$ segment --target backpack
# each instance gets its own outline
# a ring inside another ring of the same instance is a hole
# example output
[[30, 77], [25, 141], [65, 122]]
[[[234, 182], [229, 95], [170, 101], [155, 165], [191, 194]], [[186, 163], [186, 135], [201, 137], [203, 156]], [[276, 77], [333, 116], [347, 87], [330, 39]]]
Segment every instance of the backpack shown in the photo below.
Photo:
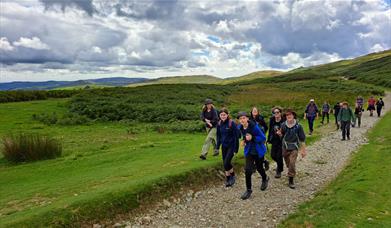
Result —
[[292, 128], [288, 128], [285, 123], [284, 123], [282, 127], [285, 133], [283, 138], [282, 141], [283, 144], [287, 150], [295, 150], [299, 149], [299, 135], [298, 137], [299, 131], [299, 127], [300, 127], [298, 123], [295, 124]]

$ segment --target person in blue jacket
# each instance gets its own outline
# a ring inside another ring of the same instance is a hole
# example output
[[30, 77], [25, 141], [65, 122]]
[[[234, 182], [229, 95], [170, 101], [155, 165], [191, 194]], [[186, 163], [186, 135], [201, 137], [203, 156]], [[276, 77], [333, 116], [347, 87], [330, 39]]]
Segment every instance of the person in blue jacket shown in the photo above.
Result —
[[232, 159], [239, 149], [239, 140], [240, 134], [236, 124], [232, 119], [231, 121], [227, 108], [221, 108], [219, 116], [220, 116], [220, 120], [217, 125], [217, 144], [216, 148], [219, 149], [221, 145], [223, 163], [225, 171], [226, 179], [226, 184], [225, 182], [226, 187], [232, 187], [235, 183], [235, 175], [232, 163]]
[[265, 134], [263, 132], [256, 123], [249, 120], [249, 117], [246, 112], [241, 112], [237, 115], [240, 122], [239, 129], [241, 133], [242, 139], [242, 145], [244, 146], [245, 166], [245, 170], [246, 190], [241, 197], [241, 199], [246, 200], [251, 196], [252, 192], [252, 187], [251, 178], [253, 173], [253, 169], [254, 165], [260, 174], [262, 178], [261, 189], [263, 191], [267, 189], [269, 179], [263, 167], [264, 156], [266, 152], [265, 142], [266, 140]]

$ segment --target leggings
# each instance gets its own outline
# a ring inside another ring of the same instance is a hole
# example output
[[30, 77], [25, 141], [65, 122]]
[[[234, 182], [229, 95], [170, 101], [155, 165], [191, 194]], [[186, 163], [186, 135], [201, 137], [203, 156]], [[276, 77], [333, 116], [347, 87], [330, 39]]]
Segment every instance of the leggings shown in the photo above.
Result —
[[283, 167], [283, 161], [282, 150], [282, 146], [281, 144], [277, 144], [277, 145], [272, 144], [271, 151], [271, 156], [273, 160], [277, 163], [277, 170], [278, 172], [282, 172], [284, 168]]
[[222, 147], [222, 155], [223, 163], [225, 171], [228, 171], [232, 169], [233, 168], [232, 164], [232, 160], [234, 156], [234, 153], [232, 148], [230, 147], [224, 148], [226, 147]]
[[246, 159], [245, 170], [245, 175], [247, 191], [252, 189], [251, 177], [253, 173], [253, 167], [255, 163], [255, 165], [257, 170], [260, 174], [262, 177], [262, 181], [266, 180], [267, 177], [264, 169], [263, 166], [264, 157], [261, 157], [261, 159], [258, 155], [254, 155], [248, 154], [245, 159]]

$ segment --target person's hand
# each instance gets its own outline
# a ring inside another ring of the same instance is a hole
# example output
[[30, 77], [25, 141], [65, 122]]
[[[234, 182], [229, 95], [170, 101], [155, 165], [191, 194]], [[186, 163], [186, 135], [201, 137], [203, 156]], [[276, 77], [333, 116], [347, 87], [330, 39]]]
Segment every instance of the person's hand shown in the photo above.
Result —
[[241, 145], [243, 148], [246, 144], [245, 140], [242, 140], [241, 143]]
[[207, 122], [208, 126], [213, 127], [213, 125], [209, 122]]
[[276, 132], [277, 135], [281, 137], [282, 135], [281, 129], [278, 129]]
[[300, 153], [302, 158], [303, 158], [307, 155], [306, 148], [304, 147], [300, 149]]
[[252, 139], [252, 135], [248, 133], [247, 133], [245, 137], [246, 137], [246, 141], [251, 141]]

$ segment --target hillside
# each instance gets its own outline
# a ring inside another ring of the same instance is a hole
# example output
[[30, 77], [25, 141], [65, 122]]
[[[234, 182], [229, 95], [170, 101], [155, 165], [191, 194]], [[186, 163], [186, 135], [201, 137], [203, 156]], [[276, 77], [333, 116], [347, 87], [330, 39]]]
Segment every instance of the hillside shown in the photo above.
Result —
[[155, 79], [152, 79], [145, 82], [132, 84], [128, 85], [128, 86], [132, 87], [139, 86], [157, 84], [217, 84], [222, 83], [223, 79], [213, 76], [207, 75], [192, 75], [190, 76], [181, 76], [163, 77]]
[[127, 85], [133, 83], [137, 83], [142, 82], [148, 80], [144, 78], [137, 78], [115, 77], [111, 78], [106, 78], [94, 79], [71, 81], [55, 81], [33, 82], [18, 82], [0, 83], [0, 90], [41, 90], [62, 89], [83, 88], [86, 86], [94, 87], [115, 86], [122, 86]]

